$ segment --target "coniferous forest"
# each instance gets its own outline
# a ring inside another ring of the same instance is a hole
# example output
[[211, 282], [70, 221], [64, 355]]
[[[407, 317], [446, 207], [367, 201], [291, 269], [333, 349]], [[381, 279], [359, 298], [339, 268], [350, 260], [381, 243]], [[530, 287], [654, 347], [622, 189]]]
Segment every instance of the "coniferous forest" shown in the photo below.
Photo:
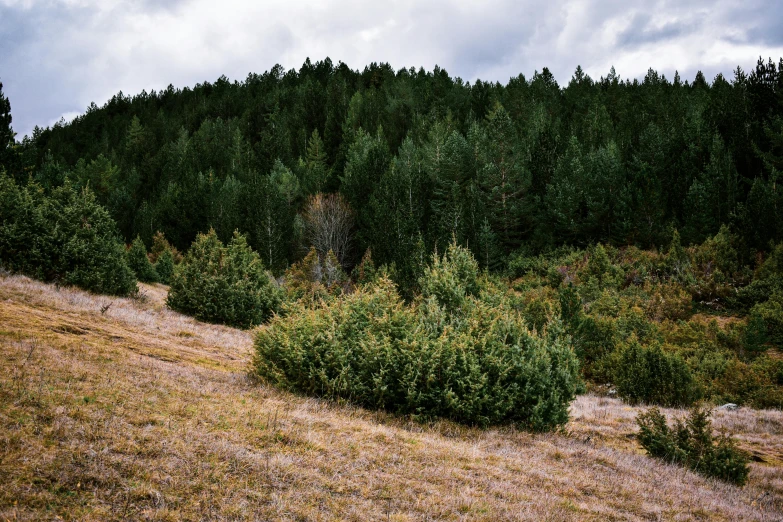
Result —
[[[783, 364], [775, 351], [783, 339], [783, 197], [776, 181], [783, 170], [783, 61], [760, 60], [751, 72], [737, 68], [731, 77], [668, 78], [651, 69], [643, 79], [624, 79], [613, 69], [595, 80], [578, 67], [567, 84], [560, 86], [548, 69], [509, 79], [508, 83], [466, 82], [444, 70], [400, 69], [374, 63], [359, 71], [327, 59], [286, 71], [282, 66], [233, 82], [224, 77], [194, 86], [133, 95], [119, 93], [101, 107], [92, 104], [83, 115], [14, 141], [8, 100], [0, 95], [0, 197], [0, 259], [7, 268], [108, 293], [126, 294], [133, 279], [170, 282], [169, 306], [206, 320], [248, 326], [271, 319], [271, 326], [258, 334], [258, 374], [287, 388], [348, 397], [361, 404], [399, 411], [423, 411], [480, 424], [514, 420], [541, 430], [565, 422], [568, 400], [587, 383], [609, 383], [628, 401], [684, 406], [702, 398], [778, 407], [783, 404]], [[367, 383], [387, 370], [364, 366], [363, 351], [377, 349], [400, 374], [381, 388]], [[511, 390], [503, 379], [483, 381], [513, 366], [522, 373], [513, 379], [553, 392], [546, 400]], [[108, 260], [123, 258], [116, 242], [127, 244], [122, 269], [89, 266], [89, 243]], [[420, 382], [416, 399], [408, 394], [419, 373], [418, 363], [451, 382]], [[331, 329], [341, 345], [314, 345], [310, 333]], [[527, 348], [526, 366], [519, 364], [498, 339]], [[102, 227], [81, 227], [70, 217], [90, 214]], [[536, 365], [560, 376], [535, 385]], [[338, 353], [355, 368], [323, 362]], [[375, 348], [348, 340], [381, 339]], [[458, 363], [443, 372], [445, 352]], [[364, 320], [375, 311], [384, 317], [382, 324]], [[299, 371], [304, 367], [323, 380], [316, 383]], [[485, 385], [482, 403], [470, 394]]]
[[311, 194], [340, 192], [355, 215], [355, 235], [342, 263], [352, 267], [370, 247], [376, 263], [395, 264], [401, 274], [414, 273], [411, 264], [454, 240], [469, 247], [482, 266], [497, 270], [519, 249], [536, 253], [564, 244], [578, 246], [597, 243], [648, 248], [667, 246], [676, 227], [684, 244], [700, 243], [727, 225], [741, 237], [743, 260], [754, 251], [767, 251], [783, 234], [783, 208], [775, 180], [783, 167], [783, 62], [759, 61], [754, 71], [735, 70], [733, 77], [668, 78], [652, 70], [641, 80], [624, 80], [613, 70], [595, 80], [577, 68], [567, 85], [559, 85], [548, 70], [513, 78], [506, 84], [461, 81], [442, 70], [393, 70], [388, 64], [372, 64], [360, 72], [327, 59], [288, 71], [279, 66], [236, 83], [221, 76], [216, 82], [131, 96], [119, 93], [101, 107], [93, 105], [73, 122], [39, 130], [4, 155], [3, 164], [21, 182], [31, 178], [47, 190], [66, 181], [90, 188], [116, 221], [127, 243], [138, 235], [148, 247], [159, 230], [180, 250], [186, 250], [197, 234], [213, 227], [224, 242], [238, 229], [271, 269], [279, 272], [302, 256], [304, 225], [298, 217]]

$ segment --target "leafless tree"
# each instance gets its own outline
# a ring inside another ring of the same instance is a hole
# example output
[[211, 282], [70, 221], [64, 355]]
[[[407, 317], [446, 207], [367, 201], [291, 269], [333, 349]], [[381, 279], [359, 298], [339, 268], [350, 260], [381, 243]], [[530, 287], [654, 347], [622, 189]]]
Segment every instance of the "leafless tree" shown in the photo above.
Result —
[[354, 219], [353, 213], [348, 204], [340, 194], [319, 194], [310, 197], [305, 207], [303, 215], [305, 237], [316, 250], [323, 259], [332, 251], [342, 266], [346, 267], [349, 261]]

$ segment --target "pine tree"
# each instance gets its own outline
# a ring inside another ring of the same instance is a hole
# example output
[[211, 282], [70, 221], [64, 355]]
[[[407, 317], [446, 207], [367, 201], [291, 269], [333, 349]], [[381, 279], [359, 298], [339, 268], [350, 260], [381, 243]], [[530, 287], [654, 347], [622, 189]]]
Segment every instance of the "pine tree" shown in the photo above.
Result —
[[480, 185], [486, 199], [487, 212], [492, 228], [507, 251], [515, 249], [520, 243], [525, 226], [525, 194], [529, 187], [529, 174], [526, 170], [519, 151], [516, 131], [507, 111], [498, 103], [488, 115], [486, 121], [486, 140], [482, 155], [483, 165], [480, 176]]
[[17, 167], [15, 144], [15, 134], [12, 128], [12, 124], [11, 107], [9, 99], [3, 93], [3, 85], [0, 81], [0, 170], [4, 169], [8, 172], [14, 174]]
[[327, 182], [327, 158], [323, 141], [322, 141], [317, 129], [315, 129], [308, 140], [304, 170], [302, 177], [302, 187], [304, 194], [311, 195], [322, 191]]

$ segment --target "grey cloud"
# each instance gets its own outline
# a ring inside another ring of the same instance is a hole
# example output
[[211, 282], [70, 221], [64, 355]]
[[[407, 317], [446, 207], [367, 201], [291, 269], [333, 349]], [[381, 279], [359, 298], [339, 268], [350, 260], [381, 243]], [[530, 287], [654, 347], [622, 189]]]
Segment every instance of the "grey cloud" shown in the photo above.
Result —
[[637, 13], [634, 17], [629, 27], [618, 35], [618, 44], [622, 46], [637, 46], [650, 43], [654, 43], [678, 37], [682, 35], [691, 33], [698, 29], [700, 23], [696, 21], [679, 21], [662, 24], [661, 26], [655, 26], [652, 16], [646, 13]]
[[[307, 56], [316, 61], [327, 56], [357, 69], [372, 61], [387, 61], [395, 68], [437, 65], [466, 80], [506, 81], [510, 77], [550, 67], [561, 86], [566, 84], [578, 64], [595, 78], [606, 74], [612, 64], [623, 77], [642, 77], [649, 66], [671, 78], [676, 68], [684, 78], [692, 78], [699, 68], [710, 78], [722, 71], [728, 78], [737, 64], [748, 70], [759, 56], [783, 56], [783, 31], [777, 30], [783, 15], [783, 5], [773, 0], [733, 0], [676, 2], [672, 0], [552, 0], [548, 2], [503, 0], [476, 2], [469, 0], [403, 0], [381, 3], [358, 0], [324, 0], [306, 4], [290, 0], [267, 0], [259, 2], [236, 0], [182, 0], [154, 1], [83, 0], [77, 3], [54, 0], [29, 0], [28, 5], [0, 0], [0, 78], [12, 104], [15, 128], [20, 134], [30, 132], [34, 125], [46, 125], [68, 112], [83, 111], [91, 101], [101, 104], [120, 90], [126, 93], [212, 81], [223, 74], [233, 79], [244, 79], [249, 72], [263, 72], [278, 62], [287, 68], [298, 68]], [[666, 45], [666, 53], [656, 51]]]
[[746, 44], [757, 44], [773, 46], [783, 46], [783, 3], [754, 0], [748, 0], [726, 11], [723, 18], [726, 24], [733, 24], [737, 26], [736, 30], [725, 37], [727, 41]]

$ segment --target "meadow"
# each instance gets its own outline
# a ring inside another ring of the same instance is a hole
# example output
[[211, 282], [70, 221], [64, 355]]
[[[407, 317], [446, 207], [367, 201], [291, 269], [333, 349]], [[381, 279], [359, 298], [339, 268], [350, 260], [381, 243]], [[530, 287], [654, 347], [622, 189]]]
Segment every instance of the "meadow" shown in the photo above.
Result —
[[[5, 520], [737, 520], [783, 520], [783, 411], [758, 409], [716, 410], [714, 427], [729, 430], [753, 457], [747, 486], [739, 488], [645, 456], [635, 437], [635, 417], [644, 407], [625, 404], [598, 387], [571, 402], [569, 423], [554, 432], [536, 434], [506, 426], [480, 429], [443, 420], [417, 421], [410, 417], [363, 409], [340, 401], [329, 401], [285, 392], [255, 381], [248, 370], [253, 356], [253, 332], [200, 322], [166, 308], [166, 286], [142, 284], [136, 298], [106, 297], [6, 274], [0, 277], [0, 484], [0, 519]], [[682, 415], [685, 411], [667, 407], [666, 416]]]

